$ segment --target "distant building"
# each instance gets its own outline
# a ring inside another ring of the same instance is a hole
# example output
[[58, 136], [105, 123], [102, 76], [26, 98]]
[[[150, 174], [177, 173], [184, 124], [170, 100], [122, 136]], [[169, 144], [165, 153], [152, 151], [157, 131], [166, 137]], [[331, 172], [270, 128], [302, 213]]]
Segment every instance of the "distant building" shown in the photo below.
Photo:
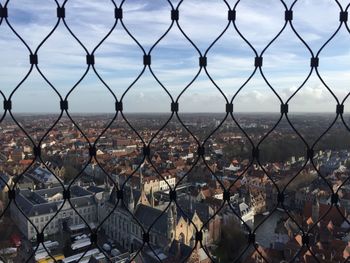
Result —
[[254, 210], [250, 207], [244, 202], [243, 202], [238, 205], [239, 209], [240, 215], [242, 219], [249, 227], [253, 228], [254, 226]]
[[17, 148], [15, 149], [14, 149], [9, 157], [9, 160], [17, 163], [25, 158], [25, 155], [22, 149], [18, 148]]
[[[12, 218], [22, 233], [30, 240], [36, 237], [36, 232], [34, 226], [40, 233], [45, 228], [44, 233], [48, 235], [57, 233], [62, 230], [64, 226], [83, 224], [82, 220], [67, 201], [64, 203], [62, 192], [62, 187], [57, 187], [53, 188], [32, 191], [30, 190], [17, 190], [16, 203], [26, 216], [30, 219], [31, 223], [27, 220], [14, 203], [11, 203], [10, 209]], [[93, 224], [97, 222], [97, 205], [94, 197], [92, 193], [74, 184], [70, 189], [70, 202], [79, 213], [89, 224]], [[53, 217], [53, 220], [49, 222]]]
[[146, 194], [150, 194], [151, 191], [156, 192], [160, 191], [164, 191], [169, 190], [169, 186], [172, 188], [174, 188], [176, 184], [176, 177], [169, 175], [163, 175], [164, 179], [160, 177], [155, 176], [145, 177], [143, 179], [143, 184], [144, 190]]
[[52, 173], [47, 169], [41, 166], [36, 166], [28, 171], [26, 174], [26, 176], [27, 176], [33, 180], [36, 184], [40, 184], [42, 187], [47, 188], [56, 186], [60, 185], [59, 180], [61, 179], [57, 179], [53, 173]]
[[342, 240], [349, 232], [349, 226], [342, 215], [347, 215], [343, 207], [335, 207], [320, 201], [320, 200], [317, 196], [313, 202], [307, 201], [305, 203], [302, 215], [301, 222], [304, 228], [308, 230], [309, 242], [308, 246], [309, 250], [303, 245], [301, 234], [291, 230], [291, 227], [288, 227], [288, 231], [289, 239], [283, 248], [285, 260], [289, 261], [292, 259], [298, 260], [300, 262], [313, 262], [313, 255], [309, 252], [312, 251], [321, 261], [319, 262], [344, 262], [344, 259], [347, 259], [348, 243], [347, 241]]
[[13, 181], [13, 177], [11, 177], [5, 174], [1, 173], [0, 174], [0, 201], [2, 201], [3, 205], [6, 206], [8, 202], [8, 194], [9, 188], [13, 187], [14, 182]]
[[[200, 230], [204, 222], [213, 214], [209, 209], [208, 205], [200, 203], [194, 203], [191, 208], [186, 209], [184, 204], [188, 204], [188, 201], [179, 199], [178, 204], [186, 210], [186, 215], [182, 214], [173, 202], [164, 213], [163, 211], [167, 208], [167, 203], [155, 205], [155, 198], [152, 191], [148, 198], [143, 189], [133, 189], [127, 185], [124, 190], [123, 200], [118, 203], [117, 192], [114, 188], [111, 190], [108, 198], [104, 204], [106, 215], [112, 213], [103, 226], [106, 232], [110, 234], [113, 239], [125, 248], [133, 251], [142, 246], [143, 242], [143, 228], [146, 232], [151, 226], [150, 233], [150, 243], [156, 247], [169, 248], [173, 240], [175, 240], [187, 246], [194, 247], [195, 241], [196, 229], [194, 225]], [[218, 239], [218, 234], [220, 226], [220, 219], [216, 216], [208, 226], [203, 227], [203, 244], [209, 244]], [[192, 220], [191, 224], [187, 216]]]

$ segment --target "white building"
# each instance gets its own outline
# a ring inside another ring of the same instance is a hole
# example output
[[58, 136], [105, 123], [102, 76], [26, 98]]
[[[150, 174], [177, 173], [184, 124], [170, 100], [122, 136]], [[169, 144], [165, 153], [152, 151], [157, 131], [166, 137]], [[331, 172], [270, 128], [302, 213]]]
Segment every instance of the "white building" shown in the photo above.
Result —
[[36, 238], [37, 233], [36, 230], [40, 232], [44, 229], [44, 234], [49, 235], [61, 232], [65, 224], [67, 226], [80, 224], [84, 223], [82, 219], [74, 210], [75, 209], [88, 223], [92, 225], [97, 222], [97, 205], [94, 197], [92, 193], [74, 184], [70, 189], [70, 201], [74, 208], [72, 208], [68, 201], [64, 202], [62, 191], [62, 187], [58, 187], [33, 191], [27, 190], [18, 190], [16, 197], [16, 203], [18, 206], [29, 219], [29, 220], [20, 212], [16, 205], [12, 202], [10, 207], [11, 211], [11, 216], [14, 221], [22, 233], [30, 240]]

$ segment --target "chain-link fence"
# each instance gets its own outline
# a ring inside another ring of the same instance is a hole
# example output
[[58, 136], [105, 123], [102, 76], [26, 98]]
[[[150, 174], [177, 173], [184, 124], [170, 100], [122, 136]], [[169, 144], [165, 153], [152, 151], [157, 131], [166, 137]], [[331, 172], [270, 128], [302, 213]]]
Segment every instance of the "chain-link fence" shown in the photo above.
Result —
[[[259, 53], [236, 24], [236, 17], [245, 16], [243, 11], [239, 13], [240, 0], [231, 5], [225, 0], [221, 1], [227, 6], [227, 21], [226, 26], [205, 50], [200, 49], [182, 27], [181, 20], [181, 7], [186, 0], [181, 0], [176, 5], [168, 0], [169, 26], [160, 37], [147, 50], [128, 29], [127, 25], [123, 22], [125, 17], [124, 6], [128, 1], [123, 0], [119, 5], [112, 0], [110, 12], [116, 20], [107, 33], [94, 48], [90, 49], [79, 38], [66, 20], [66, 15], [70, 10], [67, 3], [75, 0], [66, 0], [61, 3], [55, 0], [57, 11], [57, 23], [35, 48], [31, 48], [18, 32], [16, 27], [12, 25], [10, 3], [14, 0], [8, 0], [0, 5], [0, 28], [8, 26], [10, 30], [27, 49], [30, 68], [7, 97], [2, 91], [4, 112], [0, 121], [12, 120], [31, 143], [33, 157], [19, 173], [15, 182], [10, 185], [1, 176], [0, 178], [8, 189], [8, 201], [0, 217], [4, 216], [10, 209], [15, 210], [27, 220], [28, 228], [34, 229], [33, 235], [38, 245], [35, 250], [27, 254], [26, 262], [32, 262], [37, 250], [44, 249], [55, 263], [60, 260], [52, 255], [47, 245], [44, 233], [66, 205], [70, 206], [88, 229], [90, 244], [74, 262], [79, 262], [96, 245], [109, 261], [114, 262], [99, 242], [102, 229], [112, 235], [122, 233], [122, 227], [116, 228], [117, 217], [123, 217], [127, 223], [133, 222], [131, 226], [126, 226], [123, 233], [127, 235], [138, 231], [139, 244], [122, 244], [133, 250], [126, 262], [141, 261], [143, 251], [148, 250], [156, 262], [168, 262], [160, 251], [155, 248], [154, 226], [170, 218], [176, 217], [180, 214], [187, 219], [193, 230], [191, 237], [191, 251], [179, 258], [184, 262], [200, 262], [199, 249], [206, 255], [207, 261], [217, 262], [219, 257], [204, 240], [206, 230], [225, 211], [233, 213], [244, 229], [244, 233], [237, 242], [246, 244], [236, 257], [235, 262], [248, 261], [247, 254], [256, 254], [254, 260], [258, 262], [275, 262], [256, 242], [258, 230], [265, 224], [276, 211], [282, 211], [296, 228], [293, 234], [298, 233], [295, 239], [299, 242], [289, 256], [284, 255], [286, 262], [341, 262], [322, 258], [314, 246], [314, 231], [327, 215], [335, 209], [341, 215], [348, 233], [350, 222], [339, 204], [341, 200], [339, 193], [347, 183], [348, 177], [335, 189], [314, 160], [318, 143], [340, 120], [343, 126], [350, 132], [349, 126], [343, 116], [345, 103], [350, 93], [342, 99], [338, 98], [319, 72], [319, 64], [322, 60], [321, 53], [343, 27], [350, 33], [348, 23], [348, 11], [350, 3], [342, 4], [338, 0], [333, 1], [339, 9], [339, 25], [318, 50], [313, 50], [295, 28], [293, 23], [294, 9], [301, 1], [296, 0], [288, 6], [283, 0], [277, 2], [285, 9], [280, 15], [285, 17], [280, 30]], [[291, 29], [296, 37], [302, 44], [308, 55], [310, 69], [307, 76], [287, 99], [283, 100], [275, 86], [271, 84], [264, 71], [264, 55], [286, 29]], [[119, 33], [116, 29], [117, 25], [132, 39], [143, 55], [140, 59], [143, 68], [118, 98], [115, 93], [99, 72], [95, 63], [95, 53], [113, 33]], [[81, 47], [82, 54], [86, 55], [86, 64], [84, 73], [65, 95], [53, 84], [40, 68], [40, 50], [55, 32], [58, 26], [64, 26], [67, 32]], [[191, 80], [182, 87], [182, 91], [175, 97], [152, 69], [153, 53], [164, 38], [176, 27], [191, 47], [197, 52], [198, 62], [198, 70]], [[319, 137], [310, 143], [290, 119], [289, 105], [295, 96], [302, 91], [305, 85], [312, 76], [316, 76], [335, 100], [334, 115], [330, 125]], [[207, 66], [210, 62], [210, 51], [217, 43], [232, 28], [252, 52], [252, 72], [232, 97], [228, 97], [215, 80]], [[56, 95], [59, 115], [53, 117], [53, 124], [49, 125], [37, 140], [28, 132], [29, 126], [24, 125], [21, 118], [13, 114], [13, 97], [25, 82], [34, 72], [38, 73]], [[268, 88], [278, 100], [280, 111], [277, 120], [269, 127], [268, 131], [255, 142], [237, 119], [234, 107], [242, 90], [246, 87], [252, 78], [260, 73]], [[70, 111], [70, 96], [84, 80], [89, 73], [95, 74], [114, 101], [115, 112], [107, 125], [91, 139], [87, 136], [79, 118], [75, 118]], [[138, 128], [143, 123], [136, 120], [135, 126], [122, 109], [126, 107], [124, 99], [133, 87], [146, 72], [150, 73], [169, 98], [169, 117], [161, 116], [163, 123], [154, 134], [142, 134]], [[188, 120], [181, 115], [181, 99], [188, 89], [196, 82], [200, 74], [205, 74], [214, 87], [221, 95], [225, 103], [221, 106], [225, 114], [214, 129], [200, 139], [194, 132]], [[43, 157], [42, 147], [47, 137], [63, 121], [72, 123], [82, 138], [83, 152], [89, 157], [72, 179], [69, 184], [65, 184]], [[249, 150], [249, 161], [236, 179], [228, 185], [223, 183], [207, 155], [209, 142], [228, 121], [233, 121], [243, 136]], [[52, 215], [41, 228], [31, 220], [29, 211], [19, 205], [24, 196], [30, 196], [30, 191], [18, 190], [17, 183], [26, 174], [30, 172], [37, 163], [41, 163], [43, 167], [52, 173], [59, 183], [62, 202], [59, 208], [50, 210]], [[261, 148], [264, 143], [283, 121], [287, 123], [305, 148], [303, 164], [284, 185], [279, 184], [266, 166]], [[175, 119], [194, 143], [194, 156], [190, 169], [184, 172], [174, 185], [170, 185], [169, 181], [159, 167], [152, 155], [153, 148], [158, 147], [159, 135], [166, 136], [165, 132]], [[122, 120], [142, 146], [133, 170], [128, 173], [124, 180], [118, 181], [110, 172], [105, 170], [104, 161], [99, 158], [99, 143], [114, 126], [116, 120]], [[307, 226], [286, 204], [288, 188], [299, 175], [303, 176], [305, 169], [314, 170], [321, 183], [328, 187], [330, 204], [325, 212]], [[179, 189], [200, 163], [206, 167], [206, 173], [215, 180], [222, 191], [222, 202], [207, 217], [205, 222], [199, 225], [184, 207], [185, 203], [179, 197]], [[231, 200], [237, 182], [243, 179], [248, 172], [261, 170], [270, 182], [269, 197], [273, 204], [269, 210], [269, 215], [253, 227], [248, 225]], [[129, 205], [135, 192], [129, 185], [138, 172], [142, 170], [145, 161], [170, 191], [157, 199], [166, 200], [164, 208], [153, 218], [149, 215], [143, 218], [136, 214]], [[113, 201], [109, 208], [105, 206], [101, 212], [97, 207], [94, 212], [99, 219], [97, 226], [93, 226], [78, 207], [76, 197], [84, 194], [75, 186], [86, 170], [92, 164], [100, 168], [104, 177], [103, 181], [113, 190], [108, 189], [108, 199]], [[114, 214], [123, 206], [124, 213]], [[170, 232], [170, 240], [175, 239]], [[340, 256], [345, 262], [348, 258]], [[340, 258], [334, 254], [332, 258]]]

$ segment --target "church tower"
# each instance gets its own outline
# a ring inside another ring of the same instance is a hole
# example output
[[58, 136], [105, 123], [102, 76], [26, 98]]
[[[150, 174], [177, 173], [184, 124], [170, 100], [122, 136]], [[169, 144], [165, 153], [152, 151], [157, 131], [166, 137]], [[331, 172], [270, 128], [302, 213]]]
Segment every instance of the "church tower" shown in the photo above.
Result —
[[143, 175], [142, 170], [144, 166], [144, 162], [139, 168], [139, 189], [142, 190], [143, 186]]
[[173, 204], [171, 205], [173, 209], [173, 213], [174, 225], [174, 229], [177, 224], [177, 208], [175, 203], [171, 203]]
[[[111, 190], [110, 186], [108, 182], [108, 179], [105, 179], [104, 184], [104, 190], [102, 194], [102, 200], [101, 200], [103, 203], [108, 201], [109, 198], [111, 194]], [[114, 190], [116, 189], [112, 189], [112, 191]]]
[[318, 221], [319, 217], [319, 210], [320, 206], [319, 202], [319, 198], [317, 195], [313, 203], [312, 208], [312, 219], [314, 223]]
[[155, 208], [153, 207], [155, 207], [155, 202], [154, 195], [152, 187], [151, 186], [150, 193], [150, 203], [151, 207]]
[[172, 206], [169, 206], [167, 213], [167, 237], [169, 241], [169, 244], [174, 238], [174, 231], [173, 231], [175, 226], [174, 223], [174, 219], [173, 210]]
[[130, 194], [129, 193], [128, 206], [128, 210], [132, 213], [134, 213], [134, 209], [135, 203], [134, 199], [133, 190], [131, 186], [129, 186]]

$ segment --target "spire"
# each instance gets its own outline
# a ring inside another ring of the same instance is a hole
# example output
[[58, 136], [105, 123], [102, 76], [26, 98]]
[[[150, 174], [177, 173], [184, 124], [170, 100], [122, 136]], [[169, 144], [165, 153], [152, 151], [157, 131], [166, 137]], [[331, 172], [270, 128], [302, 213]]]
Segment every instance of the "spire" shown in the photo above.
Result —
[[139, 169], [139, 189], [142, 190], [143, 190], [144, 186], [143, 185], [143, 179], [142, 168], [143, 170], [144, 163], [142, 163]]
[[133, 190], [131, 186], [129, 186], [130, 192], [128, 206], [129, 211], [132, 213], [134, 212], [134, 203], [135, 205], [134, 199]]
[[174, 227], [174, 223], [173, 210], [171, 206], [169, 206], [167, 213], [167, 234], [168, 240], [172, 241], [174, 237], [173, 231]]
[[154, 207], [155, 206], [153, 189], [151, 186], [150, 193], [150, 201], [151, 207]]
[[192, 200], [192, 196], [190, 191], [188, 187], [187, 190], [187, 197], [188, 195], [189, 207], [191, 213], [193, 209]]
[[146, 206], [151, 206], [151, 205], [145, 193], [143, 188], [142, 187], [139, 199], [137, 203], [137, 205], [139, 204], [148, 205]]
[[172, 203], [173, 215], [174, 219], [174, 223], [176, 226], [177, 222], [177, 208], [175, 203]]
[[105, 185], [105, 191], [108, 192], [109, 192], [110, 188], [109, 182], [108, 181], [108, 177], [106, 177], [104, 181]]
[[119, 189], [123, 184], [124, 181], [126, 181], [122, 179], [120, 173], [117, 178], [117, 182], [116, 183]]
[[190, 211], [192, 214], [193, 208], [193, 202], [191, 193], [189, 197], [190, 201], [189, 199], [190, 203]]
[[320, 209], [319, 197], [317, 194], [316, 196], [312, 206], [312, 218], [313, 222], [317, 222], [319, 218], [319, 207]]
[[168, 209], [167, 215], [168, 217], [168, 221], [169, 223], [170, 219], [173, 219], [173, 213], [171, 205]]

